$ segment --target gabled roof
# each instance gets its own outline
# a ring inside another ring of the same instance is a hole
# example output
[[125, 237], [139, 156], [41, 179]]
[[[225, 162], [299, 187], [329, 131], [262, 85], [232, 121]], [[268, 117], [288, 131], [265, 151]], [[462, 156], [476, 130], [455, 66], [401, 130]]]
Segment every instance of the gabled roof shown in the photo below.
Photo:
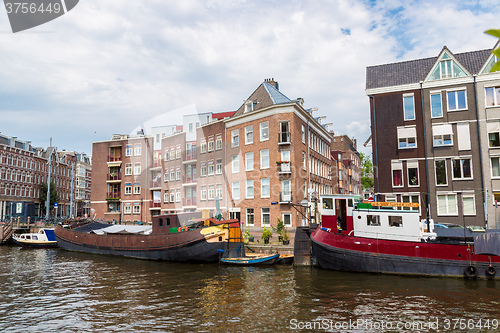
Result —
[[[367, 67], [366, 76], [366, 89], [371, 89], [417, 83], [424, 81], [427, 76], [437, 61], [439, 57], [432, 57], [421, 59], [401, 62]], [[478, 74], [480, 70], [486, 62], [491, 54], [492, 49], [481, 50], [454, 54], [454, 56], [467, 71], [473, 75]], [[451, 53], [445, 46], [444, 49]]]
[[[278, 84], [273, 81], [267, 80], [260, 84], [257, 88], [250, 96], [246, 101], [252, 101], [254, 104], [254, 110], [256, 110], [268, 107], [272, 105], [289, 103], [293, 101], [280, 92], [276, 87]], [[244, 113], [245, 111], [245, 103], [243, 103], [238, 109], [234, 115], [236, 117]]]
[[212, 114], [212, 118], [218, 120], [223, 119], [228, 117], [232, 117], [235, 113], [235, 111], [231, 111], [229, 112], [224, 112], [214, 113]]

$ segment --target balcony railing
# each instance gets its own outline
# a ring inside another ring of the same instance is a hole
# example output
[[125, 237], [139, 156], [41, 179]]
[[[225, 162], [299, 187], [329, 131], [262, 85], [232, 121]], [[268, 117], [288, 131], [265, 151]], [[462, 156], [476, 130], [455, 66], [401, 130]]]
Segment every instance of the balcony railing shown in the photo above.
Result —
[[291, 142], [291, 133], [289, 132], [280, 132], [279, 135], [279, 144], [290, 144]]
[[161, 161], [157, 161], [153, 162], [152, 168], [157, 168], [162, 166]]
[[187, 199], [189, 198], [183, 198], [182, 202], [183, 206], [195, 206], [196, 204], [196, 199], [191, 198]]
[[121, 194], [120, 191], [114, 191], [112, 192], [107, 192], [107, 196], [106, 199], [111, 200], [116, 199], [114, 200], [119, 199], [120, 199]]
[[150, 182], [150, 188], [154, 188], [161, 187], [161, 179], [157, 179], [159, 180], [154, 180]]
[[192, 177], [193, 176], [188, 176], [184, 175], [182, 178], [183, 185], [184, 184], [195, 183], [196, 181], [196, 176]]
[[191, 152], [191, 154], [187, 154], [186, 152], [183, 152], [182, 159], [185, 162], [193, 161], [193, 162], [197, 160], [196, 152]]
[[292, 201], [292, 193], [290, 192], [280, 192], [280, 203], [287, 203]]
[[161, 202], [154, 202], [151, 204], [151, 208], [161, 208]]
[[291, 162], [284, 163], [282, 162], [278, 164], [278, 170], [279, 174], [291, 174]]
[[110, 181], [120, 181], [121, 179], [121, 173], [109, 173], [111, 174], [107, 174], [107, 180]]
[[108, 160], [106, 161], [110, 162], [121, 161], [121, 155], [108, 155]]

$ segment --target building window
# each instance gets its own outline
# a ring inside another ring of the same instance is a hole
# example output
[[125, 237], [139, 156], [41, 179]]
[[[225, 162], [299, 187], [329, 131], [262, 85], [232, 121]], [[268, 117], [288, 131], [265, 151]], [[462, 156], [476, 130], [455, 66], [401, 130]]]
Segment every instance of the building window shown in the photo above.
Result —
[[125, 167], [125, 175], [127, 176], [132, 175], [132, 164], [126, 164]]
[[456, 91], [448, 91], [447, 93], [448, 111], [453, 111], [466, 110], [467, 108], [466, 91], [464, 90], [458, 90]]
[[131, 184], [126, 184], [125, 189], [125, 195], [131, 195], [132, 193], [132, 188]]
[[201, 166], [200, 169], [200, 177], [205, 177], [207, 174], [207, 170], [206, 166]]
[[433, 145], [434, 147], [445, 146], [452, 146], [453, 144], [453, 134], [452, 125], [450, 124], [442, 124], [438, 125], [434, 125], [432, 126], [433, 136]]
[[392, 169], [392, 177], [393, 187], [402, 187], [403, 185], [403, 173], [402, 162], [393, 162], [391, 163]]
[[165, 190], [164, 195], [164, 203], [168, 203], [169, 201], [169, 191], [167, 190]]
[[261, 181], [261, 198], [270, 198], [270, 178], [262, 178]]
[[232, 198], [236, 200], [240, 199], [240, 186], [239, 181], [235, 181], [237, 182], [232, 182]]
[[134, 147], [134, 156], [140, 156], [141, 154], [141, 144], [135, 144]]
[[140, 214], [140, 204], [138, 203], [134, 203], [133, 210], [133, 214]]
[[269, 154], [269, 149], [265, 149], [260, 151], [260, 168], [263, 169], [267, 169], [270, 167]]
[[168, 182], [169, 180], [169, 174], [167, 170], [164, 174], [164, 182]]
[[214, 166], [213, 161], [211, 165], [210, 163], [208, 166], [208, 176], [213, 176], [214, 174]]
[[403, 227], [402, 222], [402, 216], [388, 216], [389, 227]]
[[189, 123], [188, 127], [189, 125], [189, 132], [192, 133], [193, 131], [193, 123]]
[[254, 102], [252, 101], [246, 101], [245, 104], [245, 113], [248, 112], [253, 111], [254, 109]]
[[[402, 202], [407, 203], [419, 203], [419, 196], [417, 195], [403, 195], [402, 198]], [[419, 207], [403, 207], [403, 210], [412, 210], [419, 211]]]
[[398, 145], [399, 149], [417, 148], [416, 141], [416, 127], [412, 126], [414, 127], [398, 127], [397, 129], [398, 141]]
[[170, 152], [170, 160], [174, 160], [175, 158], [175, 151], [173, 148]]
[[238, 173], [240, 171], [239, 168], [239, 155], [233, 155], [232, 158], [232, 173]]
[[488, 122], [487, 124], [487, 128], [489, 140], [489, 147], [500, 147], [500, 123], [497, 121], [493, 122]]
[[303, 170], [306, 170], [306, 154], [303, 150], [302, 155], [302, 166]]
[[302, 143], [306, 144], [305, 143], [306, 135], [305, 130], [305, 126], [303, 125], [301, 125], [301, 131], [302, 139]]
[[177, 158], [175, 159], [180, 159], [181, 157], [181, 149], [179, 148], [177, 148], [175, 152], [176, 153], [175, 157]]
[[141, 189], [140, 184], [136, 184], [138, 183], [134, 184], [134, 194], [139, 194], [141, 193]]
[[216, 138], [216, 150], [221, 150], [222, 148], [222, 136], [218, 135]]
[[134, 166], [134, 175], [140, 175], [141, 173], [141, 163], [139, 162], [137, 163], [135, 163]]
[[222, 200], [223, 197], [222, 184], [218, 184], [216, 187], [216, 197], [218, 200]]
[[202, 140], [201, 143], [201, 147], [200, 149], [201, 153], [206, 153], [207, 148], [207, 144], [205, 140]]
[[130, 145], [126, 145], [126, 156], [132, 156], [132, 145], [128, 144]]
[[253, 199], [254, 197], [254, 180], [247, 180], [246, 183], [246, 199]]
[[124, 209], [124, 214], [131, 214], [131, 210], [132, 208], [130, 204], [125, 204]]
[[168, 161], [169, 159], [169, 153], [168, 149], [164, 151], [164, 161]]
[[214, 200], [214, 185], [209, 185], [208, 190], [208, 200]]
[[439, 195], [438, 193], [437, 197], [438, 215], [458, 215], [456, 194], [451, 194]]
[[170, 193], [170, 202], [173, 203], [175, 202], [175, 192], [172, 190]]
[[209, 138], [208, 145], [208, 149], [209, 153], [210, 151], [214, 151], [214, 142], [213, 138]]
[[254, 225], [254, 208], [246, 208], [246, 224], [252, 226]]
[[222, 159], [219, 159], [216, 161], [217, 165], [216, 163], [216, 168], [215, 173], [218, 175], [222, 174]]
[[237, 129], [232, 131], [231, 132], [231, 147], [238, 147], [239, 145], [239, 130]]
[[454, 159], [452, 160], [453, 172], [453, 179], [472, 179], [471, 160], [472, 159], [468, 158], [466, 159]]
[[262, 226], [270, 226], [270, 218], [271, 220], [270, 212], [270, 208], [268, 207], [265, 207], [261, 208], [261, 214]]
[[253, 125], [250, 125], [245, 127], [245, 144], [252, 144], [253, 142]]
[[284, 223], [285, 226], [291, 226], [292, 222], [291, 224], [291, 213], [283, 213], [282, 215], [282, 219]]
[[176, 170], [176, 180], [180, 180], [181, 178], [181, 171], [180, 170]]
[[252, 171], [254, 168], [253, 152], [249, 152], [245, 154], [245, 170], [248, 171]]
[[260, 123], [260, 141], [265, 141], [269, 139], [269, 122], [267, 121]]
[[409, 186], [419, 186], [418, 167], [418, 162], [416, 161], [408, 161], [407, 166], [408, 174], [408, 178]]
[[415, 120], [415, 113], [414, 98], [413, 94], [409, 95], [403, 95], [403, 100], [404, 116], [404, 120], [407, 121], [411, 120]]
[[463, 211], [463, 215], [476, 215], [475, 204], [475, 198], [474, 194], [468, 194], [464, 193], [462, 197]]
[[500, 158], [498, 157], [491, 157], [492, 176], [493, 177], [500, 177]]
[[179, 189], [177, 189], [176, 194], [176, 202], [181, 202], [181, 193]]
[[441, 92], [437, 93], [431, 93], [430, 96], [431, 110], [431, 114], [432, 118], [436, 118], [441, 117], [443, 116]]
[[485, 88], [486, 106], [499, 106], [500, 104], [500, 87], [487, 87], [489, 88]]
[[436, 181], [436, 185], [447, 185], [447, 178], [446, 165], [446, 161], [444, 160], [436, 160], [435, 163]]

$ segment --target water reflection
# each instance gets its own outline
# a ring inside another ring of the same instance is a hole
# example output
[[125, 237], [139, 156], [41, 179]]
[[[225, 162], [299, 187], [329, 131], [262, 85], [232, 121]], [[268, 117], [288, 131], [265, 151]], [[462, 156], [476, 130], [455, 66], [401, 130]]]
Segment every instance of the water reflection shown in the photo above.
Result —
[[[300, 322], [323, 321], [339, 322], [362, 320], [402, 322], [460, 318], [477, 320], [498, 318], [498, 281], [469, 281], [459, 279], [419, 278], [333, 272], [307, 267], [228, 267], [215, 264], [207, 265], [180, 264], [137, 260], [69, 252], [55, 249], [25, 250], [17, 247], [3, 246], [0, 251], [0, 332], [47, 331], [76, 332], [119, 332], [126, 331], [149, 332], [234, 332], [289, 331], [292, 321]], [[375, 328], [360, 331], [385, 331]]]

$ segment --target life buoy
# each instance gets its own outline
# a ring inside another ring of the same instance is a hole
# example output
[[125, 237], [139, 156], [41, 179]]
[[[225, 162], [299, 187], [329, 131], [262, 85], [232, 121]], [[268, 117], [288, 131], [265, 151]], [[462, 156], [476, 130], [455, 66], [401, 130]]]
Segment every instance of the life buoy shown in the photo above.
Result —
[[487, 278], [491, 278], [495, 277], [496, 273], [496, 271], [495, 267], [491, 266], [490, 266], [486, 269], [485, 274]]
[[466, 278], [470, 279], [474, 279], [477, 278], [478, 272], [477, 273], [477, 268], [474, 266], [471, 265], [467, 267], [464, 272]]

